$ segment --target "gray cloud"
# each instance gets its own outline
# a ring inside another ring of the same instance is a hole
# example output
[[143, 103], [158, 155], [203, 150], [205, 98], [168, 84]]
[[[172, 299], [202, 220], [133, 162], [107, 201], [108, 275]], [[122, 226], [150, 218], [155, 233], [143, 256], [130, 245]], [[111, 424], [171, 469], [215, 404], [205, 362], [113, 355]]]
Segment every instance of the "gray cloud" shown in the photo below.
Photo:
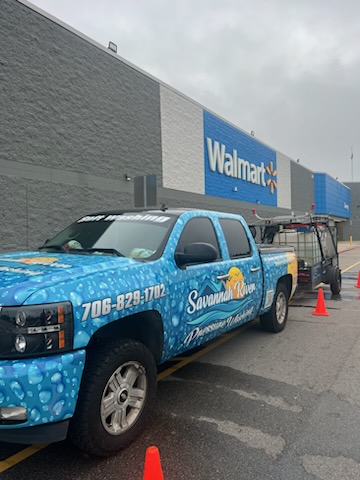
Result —
[[106, 46], [110, 40], [117, 44], [119, 55], [189, 96], [246, 131], [254, 130], [259, 139], [315, 171], [324, 171], [343, 181], [351, 181], [350, 147], [354, 149], [354, 181], [360, 181], [360, 142], [359, 127], [360, 105], [360, 3], [356, 0], [271, 0], [255, 0], [249, 2], [242, 0], [207, 0], [193, 1], [139, 0], [135, 2], [114, 0], [98, 2], [63, 0], [32, 0], [34, 4]]

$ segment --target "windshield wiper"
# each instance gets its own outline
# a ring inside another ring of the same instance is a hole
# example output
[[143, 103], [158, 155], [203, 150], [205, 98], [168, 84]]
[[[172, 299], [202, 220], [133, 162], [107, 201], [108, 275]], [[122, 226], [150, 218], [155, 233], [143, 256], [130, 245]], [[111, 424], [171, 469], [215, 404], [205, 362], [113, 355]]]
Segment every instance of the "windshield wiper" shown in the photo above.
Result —
[[67, 251], [64, 247], [63, 245], [58, 244], [46, 245], [46, 244], [42, 246], [37, 249], [40, 250], [51, 249], [51, 248], [62, 252], [67, 253]]
[[120, 257], [124, 257], [124, 255], [117, 250], [113, 248], [88, 248], [83, 250], [86, 252], [90, 252], [88, 253], [95, 252], [101, 252], [115, 255]]

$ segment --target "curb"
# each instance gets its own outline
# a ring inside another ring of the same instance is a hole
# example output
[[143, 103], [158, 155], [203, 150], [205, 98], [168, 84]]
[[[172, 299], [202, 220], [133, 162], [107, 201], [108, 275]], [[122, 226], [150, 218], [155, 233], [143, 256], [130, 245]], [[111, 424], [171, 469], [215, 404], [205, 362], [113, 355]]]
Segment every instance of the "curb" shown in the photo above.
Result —
[[344, 253], [360, 247], [360, 245], [355, 246], [351, 247], [350, 247], [346, 249], [339, 251], [338, 250], [339, 255], [340, 253]]

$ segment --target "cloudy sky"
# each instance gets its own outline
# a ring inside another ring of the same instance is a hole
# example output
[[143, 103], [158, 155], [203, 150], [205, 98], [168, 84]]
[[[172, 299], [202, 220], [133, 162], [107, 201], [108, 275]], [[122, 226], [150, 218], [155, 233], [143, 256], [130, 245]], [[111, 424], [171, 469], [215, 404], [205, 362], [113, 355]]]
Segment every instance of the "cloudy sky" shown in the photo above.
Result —
[[[360, 181], [360, 0], [182, 0], [31, 0], [34, 4], [105, 46], [111, 41], [117, 44], [119, 55], [195, 100], [222, 117], [248, 132], [254, 131], [257, 138], [314, 171], [326, 172], [342, 181]], [[351, 162], [351, 146], [354, 150]]]

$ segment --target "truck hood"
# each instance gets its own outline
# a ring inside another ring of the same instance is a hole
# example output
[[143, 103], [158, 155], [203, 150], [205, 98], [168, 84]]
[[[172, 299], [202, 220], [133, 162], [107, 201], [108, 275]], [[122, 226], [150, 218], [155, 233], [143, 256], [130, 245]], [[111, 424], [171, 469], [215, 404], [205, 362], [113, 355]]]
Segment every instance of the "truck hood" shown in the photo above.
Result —
[[72, 281], [97, 273], [111, 270], [126, 269], [130, 266], [140, 266], [140, 262], [134, 260], [130, 258], [105, 255], [97, 255], [69, 254], [57, 253], [53, 254], [34, 252], [17, 252], [9, 254], [0, 254], [0, 305], [18, 305], [24, 303], [28, 297], [38, 290], [71, 280]]

